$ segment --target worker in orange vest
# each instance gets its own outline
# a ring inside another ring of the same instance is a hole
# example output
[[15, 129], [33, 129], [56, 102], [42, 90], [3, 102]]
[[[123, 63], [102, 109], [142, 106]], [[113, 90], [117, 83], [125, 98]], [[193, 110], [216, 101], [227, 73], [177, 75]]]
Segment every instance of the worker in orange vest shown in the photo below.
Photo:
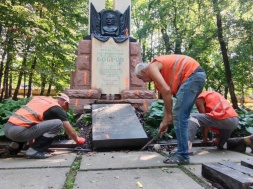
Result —
[[[178, 144], [177, 147], [177, 152], [164, 160], [164, 163], [169, 164], [189, 164], [188, 147], [188, 119], [192, 108], [198, 95], [201, 93], [204, 86], [205, 85], [206, 75], [204, 71], [198, 62], [189, 56], [183, 55], [171, 54], [173, 55], [165, 55], [159, 56], [153, 59], [150, 64], [144, 63], [140, 63], [136, 65], [135, 69], [135, 73], [139, 79], [141, 79], [145, 82], [149, 82], [154, 81], [155, 86], [161, 95], [164, 102], [164, 114], [162, 122], [160, 123], [159, 132], [161, 135], [165, 134], [168, 130], [169, 125], [173, 124], [177, 139]], [[177, 100], [172, 112], [172, 96], [176, 96]]]
[[215, 141], [212, 142], [216, 145], [218, 149], [224, 149], [224, 145], [227, 141], [232, 133], [237, 127], [239, 123], [239, 116], [227, 100], [220, 94], [216, 92], [212, 91], [206, 91], [201, 93], [198, 97], [196, 101], [196, 105], [199, 112], [200, 113], [192, 114], [188, 121], [189, 129], [189, 139], [188, 143], [189, 147], [189, 152], [191, 152], [192, 143], [199, 128], [201, 127], [203, 132], [203, 137], [202, 142], [205, 143], [208, 141], [207, 135], [208, 133], [208, 128], [216, 133], [217, 137]]
[[69, 98], [65, 93], [60, 93], [54, 100], [52, 97], [38, 96], [32, 97], [31, 101], [26, 104], [26, 105], [15, 112], [9, 119], [4, 128], [4, 132], [6, 137], [10, 138], [13, 142], [7, 147], [11, 156], [13, 155], [17, 155], [22, 148], [25, 143], [34, 139], [34, 142], [26, 152], [26, 158], [42, 159], [50, 157], [50, 154], [45, 153], [53, 142], [53, 137], [57, 135], [63, 127], [66, 132], [70, 138], [74, 140], [79, 146], [85, 143], [85, 138], [79, 137], [69, 122], [65, 110], [69, 110]]

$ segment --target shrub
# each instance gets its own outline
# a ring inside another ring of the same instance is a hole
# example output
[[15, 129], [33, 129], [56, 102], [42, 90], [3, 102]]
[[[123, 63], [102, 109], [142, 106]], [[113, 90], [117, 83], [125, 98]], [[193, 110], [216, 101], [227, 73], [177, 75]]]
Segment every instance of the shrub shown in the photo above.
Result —
[[30, 98], [22, 98], [24, 99], [16, 100], [18, 101], [7, 99], [9, 100], [3, 100], [1, 104], [0, 102], [0, 136], [4, 136], [3, 128], [4, 124], [8, 121], [9, 118], [12, 114], [14, 112], [26, 104], [32, 99]]

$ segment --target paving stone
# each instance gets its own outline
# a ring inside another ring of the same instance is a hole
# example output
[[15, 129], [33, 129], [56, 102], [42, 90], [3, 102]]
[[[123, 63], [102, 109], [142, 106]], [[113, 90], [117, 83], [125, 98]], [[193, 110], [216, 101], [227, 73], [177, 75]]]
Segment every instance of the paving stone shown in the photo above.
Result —
[[253, 158], [249, 158], [245, 159], [241, 161], [241, 165], [245, 166], [249, 168], [253, 169]]
[[204, 188], [201, 186], [178, 168], [170, 168], [166, 169], [158, 168], [153, 169], [134, 169], [128, 170], [92, 171], [78, 171], [77, 175], [75, 180], [74, 189], [88, 188], [97, 189], [134, 189], [141, 188], [137, 186], [138, 181], [144, 189], [163, 189], [167, 188], [172, 189], [199, 189]]
[[[66, 173], [70, 172], [69, 171], [69, 168], [41, 168], [39, 169], [17, 169], [1, 170], [0, 173], [0, 188], [3, 189], [21, 189], [19, 188], [26, 189], [62, 189], [64, 185], [64, 183], [66, 179]], [[36, 164], [35, 162], [32, 163]]]
[[115, 169], [119, 169], [140, 168], [161, 167], [170, 166], [168, 165], [163, 163], [164, 157], [159, 154], [155, 152], [152, 152], [144, 151], [142, 152], [130, 152], [126, 153], [122, 152], [105, 152], [107, 153], [100, 152], [92, 156], [84, 155], [83, 156], [82, 161], [80, 166], [80, 170], [101, 170], [106, 169], [104, 170]]
[[92, 124], [93, 122], [92, 131], [92, 136], [93, 140], [92, 143], [93, 147], [97, 149], [102, 148], [110, 148], [129, 147], [127, 148], [136, 147], [142, 147], [148, 142], [148, 138], [139, 120], [134, 111], [134, 108], [129, 104], [92, 104]]
[[16, 158], [11, 158], [1, 159], [0, 164], [0, 169], [5, 169], [10, 168], [8, 169], [21, 168], [27, 168], [54, 167], [64, 167], [71, 166], [76, 157], [76, 154], [63, 151], [62, 152], [58, 151], [60, 152], [55, 152], [52, 157], [45, 159], [28, 159], [24, 157]]
[[[232, 163], [229, 163], [229, 167], [225, 166], [227, 162], [223, 162], [219, 163], [204, 163], [202, 166], [202, 176], [214, 183], [216, 182], [220, 184], [222, 187], [232, 189], [248, 189], [252, 184], [253, 186], [253, 177], [250, 176], [242, 172], [237, 168], [238, 169], [231, 168]], [[234, 167], [238, 166], [235, 163]]]
[[239, 162], [244, 159], [246, 159], [249, 157], [248, 155], [237, 152], [226, 150], [218, 150], [214, 147], [195, 147], [193, 148], [194, 154], [193, 156], [190, 156], [190, 163], [195, 164], [207, 163], [211, 163], [225, 161], [235, 162]]

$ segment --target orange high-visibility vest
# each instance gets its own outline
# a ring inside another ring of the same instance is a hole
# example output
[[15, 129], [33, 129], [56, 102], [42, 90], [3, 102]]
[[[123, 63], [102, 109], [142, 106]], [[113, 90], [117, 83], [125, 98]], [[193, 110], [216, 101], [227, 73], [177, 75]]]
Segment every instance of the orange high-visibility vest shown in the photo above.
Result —
[[[197, 61], [192, 58], [188, 56], [182, 55], [178, 55], [174, 54], [172, 55], [164, 55], [157, 57], [150, 62], [152, 63], [156, 61], [160, 62], [164, 65], [163, 66], [162, 70], [160, 71], [164, 79], [167, 84], [171, 89], [172, 95], [175, 95], [182, 84], [200, 65]], [[159, 92], [159, 88], [155, 85], [156, 87]]]
[[43, 113], [50, 108], [54, 106], [60, 106], [55, 99], [51, 98], [52, 97], [37, 96], [35, 97], [33, 97], [32, 100], [23, 107], [18, 110], [9, 118], [8, 122], [18, 126], [29, 127], [38, 123], [44, 120], [43, 117]]
[[227, 100], [220, 94], [216, 92], [212, 91], [205, 91], [207, 92], [203, 92], [197, 97], [200, 98], [204, 98], [205, 102], [205, 110], [207, 115], [217, 120], [227, 119], [228, 118], [235, 117], [239, 117], [235, 110], [233, 108]]

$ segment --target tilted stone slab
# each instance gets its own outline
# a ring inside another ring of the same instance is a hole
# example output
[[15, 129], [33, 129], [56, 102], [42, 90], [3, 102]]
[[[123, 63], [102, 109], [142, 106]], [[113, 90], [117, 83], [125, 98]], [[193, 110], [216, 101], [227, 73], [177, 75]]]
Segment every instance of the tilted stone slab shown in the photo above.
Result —
[[[250, 176], [242, 172], [237, 168], [238, 169], [231, 168], [232, 163], [231, 165], [230, 163], [229, 167], [226, 166], [221, 163], [206, 163], [202, 164], [202, 176], [207, 179], [214, 183], [219, 183], [222, 187], [230, 189], [247, 189], [251, 186], [253, 185], [253, 177]], [[238, 165], [234, 164], [234, 168]]]
[[98, 148], [133, 147], [141, 147], [147, 143], [148, 138], [141, 124], [134, 111], [134, 108], [129, 104], [92, 104], [92, 135], [93, 139], [92, 143], [94, 148], [98, 149]]

